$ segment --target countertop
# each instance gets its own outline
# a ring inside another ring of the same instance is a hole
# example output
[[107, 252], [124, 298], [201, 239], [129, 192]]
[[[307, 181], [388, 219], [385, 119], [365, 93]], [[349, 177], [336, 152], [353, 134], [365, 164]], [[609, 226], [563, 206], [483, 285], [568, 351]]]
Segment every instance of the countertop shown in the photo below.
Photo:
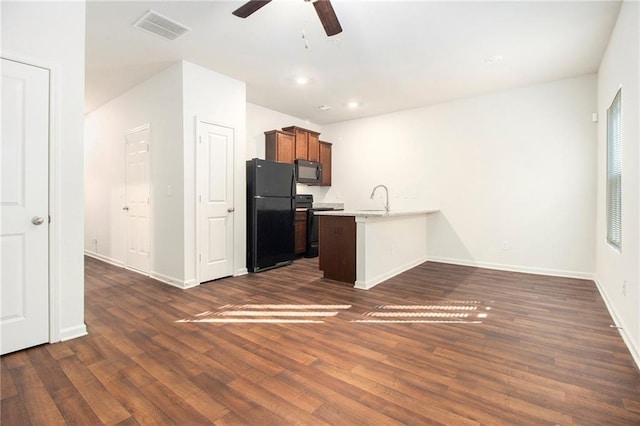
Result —
[[314, 214], [321, 216], [338, 216], [361, 217], [391, 217], [400, 216], [419, 215], [435, 213], [439, 212], [439, 209], [427, 209], [423, 210], [410, 210], [406, 211], [400, 210], [391, 210], [389, 213], [384, 210], [350, 210], [328, 211], [319, 211]]
[[313, 208], [325, 208], [340, 209], [340, 210], [344, 209], [344, 203], [334, 202], [314, 202], [313, 204]]

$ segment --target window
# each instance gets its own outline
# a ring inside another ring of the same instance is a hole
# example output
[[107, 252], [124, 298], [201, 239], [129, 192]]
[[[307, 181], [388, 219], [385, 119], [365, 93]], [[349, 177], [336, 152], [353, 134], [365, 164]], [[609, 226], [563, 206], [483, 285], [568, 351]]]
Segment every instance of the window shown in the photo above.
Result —
[[621, 88], [617, 93], [615, 97], [607, 111], [607, 191], [606, 195], [607, 205], [607, 241], [620, 251], [622, 247], [622, 139]]

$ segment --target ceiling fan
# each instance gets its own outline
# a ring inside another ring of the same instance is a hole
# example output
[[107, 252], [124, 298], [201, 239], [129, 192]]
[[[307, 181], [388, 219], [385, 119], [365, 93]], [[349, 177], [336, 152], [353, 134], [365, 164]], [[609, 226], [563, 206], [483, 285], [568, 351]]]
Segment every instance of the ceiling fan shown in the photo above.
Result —
[[[342, 29], [334, 10], [329, 0], [314, 0], [313, 4], [317, 14], [326, 32], [327, 36], [331, 36], [341, 33]], [[270, 2], [272, 0], [251, 0], [246, 3], [234, 11], [233, 15], [243, 18], [246, 18]], [[312, 0], [304, 0], [308, 2]]]

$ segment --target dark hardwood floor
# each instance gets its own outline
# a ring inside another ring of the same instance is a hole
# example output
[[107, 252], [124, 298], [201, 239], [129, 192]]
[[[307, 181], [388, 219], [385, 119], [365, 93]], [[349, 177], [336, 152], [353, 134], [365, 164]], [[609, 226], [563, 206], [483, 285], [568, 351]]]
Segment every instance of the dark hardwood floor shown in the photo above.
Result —
[[87, 257], [86, 264], [86, 320], [89, 336], [2, 356], [1, 425], [108, 424], [136, 425], [269, 424], [389, 425], [393, 424], [640, 425], [640, 376], [592, 281], [494, 271], [427, 262], [366, 292], [321, 278], [316, 259], [301, 259], [290, 267], [212, 282], [184, 291]]

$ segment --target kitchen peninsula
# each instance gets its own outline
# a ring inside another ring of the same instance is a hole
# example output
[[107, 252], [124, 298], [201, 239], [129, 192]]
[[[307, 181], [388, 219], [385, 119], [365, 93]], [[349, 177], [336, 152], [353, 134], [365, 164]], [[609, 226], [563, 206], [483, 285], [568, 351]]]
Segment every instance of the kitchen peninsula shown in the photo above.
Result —
[[329, 211], [316, 213], [319, 217], [319, 266], [326, 278], [351, 283], [358, 289], [368, 289], [427, 260], [427, 216], [440, 211], [436, 209], [414, 211], [390, 211], [378, 210], [374, 211], [358, 210]]

